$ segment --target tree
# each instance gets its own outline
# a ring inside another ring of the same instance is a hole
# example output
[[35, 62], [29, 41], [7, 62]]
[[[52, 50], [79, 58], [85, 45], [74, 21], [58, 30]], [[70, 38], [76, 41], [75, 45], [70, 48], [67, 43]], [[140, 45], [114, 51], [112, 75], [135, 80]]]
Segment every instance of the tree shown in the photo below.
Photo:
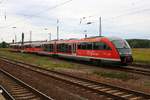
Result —
[[129, 39], [127, 40], [129, 44], [131, 47], [132, 48], [150, 48], [150, 40], [144, 39]]
[[0, 48], [7, 48], [8, 47], [8, 43], [7, 43], [3, 41], [4, 42], [0, 43]]

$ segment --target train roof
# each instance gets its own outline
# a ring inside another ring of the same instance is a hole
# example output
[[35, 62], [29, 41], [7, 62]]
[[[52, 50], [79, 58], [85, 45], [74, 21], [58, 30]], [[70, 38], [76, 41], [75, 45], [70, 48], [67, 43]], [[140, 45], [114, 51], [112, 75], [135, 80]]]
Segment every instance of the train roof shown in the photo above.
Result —
[[[94, 36], [96, 37], [91, 37], [79, 39], [71, 38], [73, 39], [63, 40], [64, 39], [59, 40], [45, 41], [28, 41], [24, 42], [24, 45], [36, 45], [39, 46], [37, 45], [47, 44], [56, 43], [54, 42], [59, 43], [72, 43], [87, 42], [95, 42], [103, 40], [106, 41], [120, 40], [124, 40], [122, 38], [118, 37], [110, 37], [98, 36]], [[18, 43], [13, 44], [9, 44], [13, 46], [17, 45], [21, 46], [21, 42]]]
[[17, 45], [17, 46], [22, 44], [11, 44], [9, 45], [12, 46], [16, 46]]
[[109, 37], [107, 38], [111, 41], [116, 40], [125, 40], [119, 37]]

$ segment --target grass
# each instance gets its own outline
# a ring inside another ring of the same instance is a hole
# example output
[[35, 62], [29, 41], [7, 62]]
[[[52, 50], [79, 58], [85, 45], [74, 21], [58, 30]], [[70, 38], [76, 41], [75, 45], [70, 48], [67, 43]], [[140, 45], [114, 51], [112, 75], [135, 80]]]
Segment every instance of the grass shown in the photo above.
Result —
[[[53, 69], [51, 70], [58, 68], [64, 68], [62, 69], [67, 68], [72, 69], [76, 68], [76, 65], [72, 63], [61, 61], [57, 61], [53, 60], [48, 57], [42, 56], [42, 57], [37, 55], [31, 54], [20, 53], [10, 52], [9, 49], [2, 49], [1, 47], [0, 52], [0, 56], [4, 56], [9, 58], [11, 59], [23, 61], [29, 63], [34, 64], [47, 69]], [[92, 72], [92, 73], [101, 77], [113, 78], [116, 79], [126, 80], [133, 79], [137, 79], [136, 77], [130, 74], [123, 72], [103, 72], [96, 71]], [[143, 62], [150, 63], [150, 49], [133, 49], [133, 53], [134, 61], [139, 62]], [[148, 84], [145, 84], [149, 86], [149, 82]]]
[[[51, 63], [52, 65], [57, 67], [58, 65], [63, 66], [63, 64], [59, 65], [61, 64], [57, 64], [53, 63], [47, 58], [49, 57], [42, 57], [30, 54], [23, 54], [19, 53], [21, 54], [9, 52], [9, 49], [4, 49], [0, 48], [0, 55], [8, 57], [15, 59], [18, 59], [32, 63], [32, 62], [36, 62], [36, 64], [41, 65], [42, 63], [46, 63], [45, 65], [47, 65], [47, 63], [46, 62], [42, 62], [46, 60], [47, 61], [49, 61], [48, 65]], [[132, 49], [133, 56], [134, 62], [135, 63], [143, 63], [150, 64], [150, 49]], [[66, 62], [65, 64], [67, 64]]]
[[103, 77], [112, 78], [124, 80], [134, 79], [135, 77], [132, 75], [127, 74], [129, 73], [121, 72], [102, 72], [94, 71], [93, 74]]
[[146, 82], [145, 81], [144, 86], [149, 87], [150, 87], [150, 82]]
[[[65, 62], [61, 62], [57, 63], [59, 62], [49, 61], [51, 60], [47, 57], [42, 57], [35, 55], [31, 54], [15, 53], [10, 52], [8, 49], [2, 49], [1, 47], [0, 52], [0, 56], [6, 56], [6, 57], [14, 59], [19, 60], [26, 62], [35, 64], [41, 66], [48, 68], [73, 68], [74, 66], [73, 64]], [[132, 49], [134, 62], [132, 63], [141, 63], [150, 64], [150, 49]]]
[[60, 62], [52, 60], [54, 61], [50, 61], [50, 58], [48, 57], [43, 57], [45, 56], [42, 57], [37, 55], [31, 54], [20, 53], [10, 52], [9, 49], [0, 49], [0, 56], [4, 56], [9, 58], [11, 59], [23, 61], [27, 63], [35, 64], [36, 65], [41, 66], [48, 69], [61, 68], [74, 68], [74, 65], [70, 63], [64, 62]]
[[150, 49], [132, 49], [133, 56], [134, 62], [135, 63], [143, 63], [150, 64]]

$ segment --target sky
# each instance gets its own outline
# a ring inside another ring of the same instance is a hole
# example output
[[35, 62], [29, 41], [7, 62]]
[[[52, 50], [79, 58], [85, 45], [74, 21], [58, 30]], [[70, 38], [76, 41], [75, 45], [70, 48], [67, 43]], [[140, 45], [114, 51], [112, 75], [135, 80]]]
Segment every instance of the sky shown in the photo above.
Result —
[[[102, 36], [115, 36], [120, 37], [126, 39], [138, 38], [139, 39], [150, 39], [150, 0], [25, 0], [0, 0], [0, 42], [3, 41], [11, 42], [16, 36], [18, 42], [21, 41], [21, 37], [22, 31], [25, 35], [25, 41], [28, 41], [30, 38], [30, 32], [32, 32], [32, 40], [49, 40], [50, 34], [51, 32], [51, 39], [57, 39], [57, 26], [59, 26], [59, 39], [81, 38], [85, 38], [84, 37], [86, 33], [88, 37], [97, 36], [99, 35], [99, 22], [100, 24], [99, 18], [101, 17]], [[60, 21], [57, 24], [57, 18]], [[91, 25], [86, 23], [91, 22]]]

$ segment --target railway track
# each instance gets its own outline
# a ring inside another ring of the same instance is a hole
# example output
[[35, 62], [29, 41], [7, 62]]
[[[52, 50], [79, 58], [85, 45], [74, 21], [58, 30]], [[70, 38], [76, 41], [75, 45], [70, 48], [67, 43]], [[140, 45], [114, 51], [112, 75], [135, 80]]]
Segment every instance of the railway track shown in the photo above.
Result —
[[3, 89], [5, 93], [4, 92], [4, 97], [9, 100], [53, 100], [53, 99], [49, 97], [42, 93], [30, 86], [18, 79], [13, 76], [7, 72], [1, 69], [0, 70], [0, 82], [2, 86], [5, 87], [5, 90], [4, 88]]
[[[134, 65], [124, 66], [119, 67], [121, 66], [119, 66], [115, 67], [117, 66], [110, 67], [103, 65], [104, 67], [102, 68], [106, 68], [109, 69], [122, 71], [127, 72], [133, 73], [140, 74], [148, 76], [150, 76], [150, 67], [146, 66], [142, 66], [136, 67], [139, 65], [134, 66], [136, 65], [132, 66]], [[85, 62], [80, 62], [76, 60], [73, 61], [76, 63], [77, 63], [89, 65], [96, 66], [97, 68], [97, 63], [96, 65], [90, 62], [91, 63]], [[6, 58], [4, 57], [0, 57], [1, 58]]]
[[87, 79], [81, 78], [74, 76], [59, 72], [51, 70], [47, 70], [42, 68], [40, 68], [37, 66], [28, 64], [21, 62], [8, 59], [4, 58], [2, 58], [0, 59], [8, 63], [23, 67], [30, 70], [34, 71], [47, 76], [54, 78], [54, 79], [62, 81], [72, 85], [79, 86], [77, 87], [83, 88], [88, 91], [91, 91], [92, 93], [96, 93], [96, 94], [105, 96], [107, 99], [124, 100], [150, 100], [150, 95], [145, 93], [133, 90], [131, 90], [116, 86], [104, 83], [101, 83]]
[[148, 76], [150, 76], [150, 69], [146, 68], [148, 69], [142, 68], [131, 66], [127, 66], [125, 67], [121, 67], [119, 70], [133, 73], [140, 74]]
[[3, 99], [9, 100], [13, 100], [14, 99], [10, 94], [4, 87], [0, 85], [0, 90], [3, 97]]

